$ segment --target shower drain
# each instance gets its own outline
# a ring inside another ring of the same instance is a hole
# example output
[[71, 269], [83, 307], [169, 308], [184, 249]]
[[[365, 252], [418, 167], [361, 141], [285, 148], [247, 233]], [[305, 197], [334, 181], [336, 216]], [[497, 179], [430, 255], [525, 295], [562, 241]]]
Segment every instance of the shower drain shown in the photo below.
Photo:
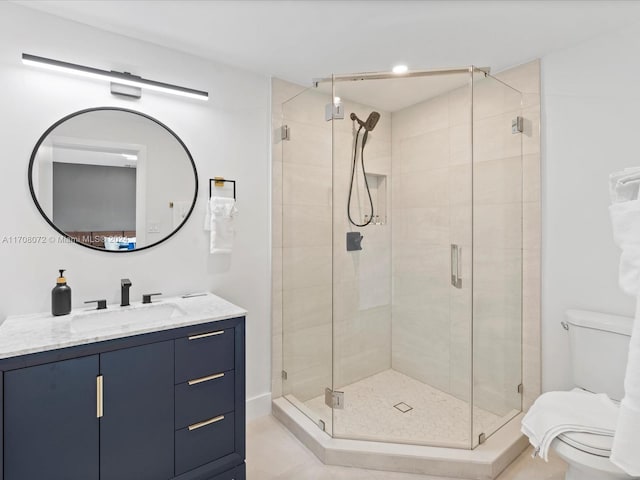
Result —
[[402, 413], [406, 413], [412, 410], [414, 408], [403, 402], [401, 402], [393, 406]]

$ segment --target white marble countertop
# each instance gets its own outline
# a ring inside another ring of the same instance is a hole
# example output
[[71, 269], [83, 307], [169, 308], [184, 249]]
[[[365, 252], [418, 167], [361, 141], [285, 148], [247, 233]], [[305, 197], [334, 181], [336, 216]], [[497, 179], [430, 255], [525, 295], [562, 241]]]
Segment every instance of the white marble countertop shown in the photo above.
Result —
[[0, 359], [93, 343], [103, 341], [233, 318], [246, 315], [245, 310], [211, 293], [203, 293], [180, 297], [154, 299], [152, 304], [143, 305], [139, 302], [133, 302], [129, 308], [111, 304], [106, 310], [95, 310], [96, 307], [76, 310], [67, 315], [55, 317], [48, 313], [20, 315], [7, 317], [0, 326]]

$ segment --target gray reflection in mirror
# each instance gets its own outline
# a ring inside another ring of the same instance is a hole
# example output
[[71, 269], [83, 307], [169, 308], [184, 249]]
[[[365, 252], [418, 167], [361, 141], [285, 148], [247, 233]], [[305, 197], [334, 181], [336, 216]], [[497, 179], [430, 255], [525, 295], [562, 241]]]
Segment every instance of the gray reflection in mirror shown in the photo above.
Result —
[[44, 133], [34, 148], [29, 167], [29, 185], [34, 202], [47, 222], [59, 232], [81, 245], [98, 250], [120, 252], [143, 249], [157, 244], [172, 236], [188, 220], [197, 198], [198, 180], [194, 162], [186, 146], [174, 132], [154, 118], [131, 110], [103, 107], [74, 113], [57, 122]]

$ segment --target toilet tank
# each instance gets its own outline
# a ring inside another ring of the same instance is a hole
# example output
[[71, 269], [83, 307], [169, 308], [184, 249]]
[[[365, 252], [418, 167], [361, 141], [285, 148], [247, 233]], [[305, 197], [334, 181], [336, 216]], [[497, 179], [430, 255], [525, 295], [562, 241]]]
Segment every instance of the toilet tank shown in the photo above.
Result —
[[567, 310], [566, 315], [566, 324], [562, 324], [568, 329], [569, 337], [573, 379], [576, 386], [595, 393], [605, 393], [614, 400], [621, 400], [624, 395], [624, 376], [626, 369], [630, 339], [634, 318], [580, 310]]

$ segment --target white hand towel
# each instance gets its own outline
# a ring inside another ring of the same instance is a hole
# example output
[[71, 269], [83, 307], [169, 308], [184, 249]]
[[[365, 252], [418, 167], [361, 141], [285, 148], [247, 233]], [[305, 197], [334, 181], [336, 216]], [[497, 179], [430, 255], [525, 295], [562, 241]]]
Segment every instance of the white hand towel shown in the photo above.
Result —
[[638, 199], [638, 196], [640, 184], [640, 167], [632, 167], [610, 174], [609, 180], [609, 186], [611, 201], [613, 203], [624, 202]]
[[625, 396], [622, 401], [615, 435], [610, 460], [632, 477], [640, 477], [640, 298], [637, 303], [635, 319], [631, 337], [629, 355], [625, 379]]
[[622, 249], [619, 268], [619, 284], [621, 289], [626, 293], [635, 297], [640, 295], [640, 200], [634, 200], [619, 203], [615, 203], [609, 206], [609, 210], [612, 223], [613, 233], [615, 243]]
[[532, 446], [536, 449], [534, 455], [538, 454], [546, 461], [548, 457], [548, 451], [552, 442], [558, 435], [568, 432], [581, 432], [602, 435], [613, 436], [615, 430], [618, 413], [618, 406], [604, 394], [594, 394], [578, 390], [563, 392], [549, 392], [542, 395], [537, 399], [522, 421], [522, 431], [529, 439]]
[[612, 448], [611, 462], [633, 477], [640, 476], [640, 297], [640, 225], [640, 200], [638, 200], [638, 187], [640, 183], [640, 168], [631, 168], [621, 172], [615, 172], [610, 177], [610, 187], [613, 204], [609, 207], [615, 243], [622, 249], [620, 261], [619, 276], [620, 286], [625, 293], [636, 297], [636, 313], [630, 343], [629, 354], [625, 378], [625, 396], [622, 401]]
[[232, 253], [235, 232], [234, 221], [238, 211], [236, 206], [236, 202], [233, 198], [219, 197], [212, 197], [209, 202], [210, 220], [209, 226], [210, 234], [210, 254]]

